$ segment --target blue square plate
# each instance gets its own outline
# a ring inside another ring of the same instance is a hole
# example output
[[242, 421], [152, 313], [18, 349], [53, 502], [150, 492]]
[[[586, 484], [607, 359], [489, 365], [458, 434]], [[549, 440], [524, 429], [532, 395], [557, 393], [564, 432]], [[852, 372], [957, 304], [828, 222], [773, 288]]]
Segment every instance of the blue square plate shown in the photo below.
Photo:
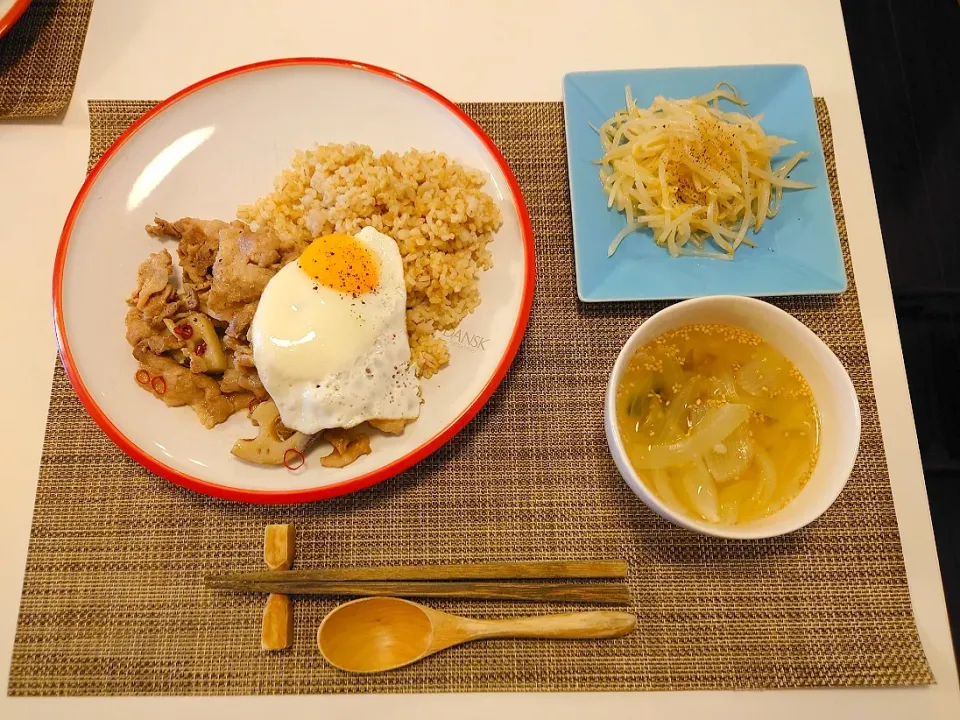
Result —
[[[798, 65], [737, 66], [568, 73], [562, 80], [573, 222], [578, 295], [584, 302], [685, 298], [721, 294], [757, 296], [843, 293], [847, 284], [807, 69]], [[766, 221], [759, 235], [748, 234], [758, 248], [741, 247], [732, 262], [690, 257], [673, 258], [653, 241], [651, 232], [643, 230], [626, 237], [613, 257], [606, 256], [609, 244], [626, 223], [623, 213], [608, 208], [595, 163], [602, 155], [599, 138], [590, 125], [600, 126], [625, 104], [625, 87], [629, 85], [639, 106], [649, 106], [657, 95], [681, 99], [711, 91], [719, 82], [730, 82], [748, 104], [744, 111], [752, 115], [763, 114], [762, 126], [767, 133], [796, 140], [785, 152], [808, 151], [812, 154], [791, 172], [790, 178], [815, 184], [815, 189], [785, 192], [779, 215]]]

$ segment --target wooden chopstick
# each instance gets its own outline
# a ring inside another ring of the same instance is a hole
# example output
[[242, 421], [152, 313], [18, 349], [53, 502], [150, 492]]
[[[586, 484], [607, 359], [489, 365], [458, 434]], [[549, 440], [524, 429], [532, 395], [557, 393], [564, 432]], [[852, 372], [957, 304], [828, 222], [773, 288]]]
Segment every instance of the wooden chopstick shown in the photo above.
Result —
[[332, 595], [452, 598], [517, 600], [619, 604], [627, 604], [630, 600], [629, 588], [626, 584], [612, 583], [587, 584], [507, 582], [447, 581], [393, 581], [346, 582], [306, 580], [290, 578], [294, 571], [277, 573], [254, 573], [249, 575], [266, 575], [281, 576], [271, 580], [254, 580], [245, 575], [206, 577], [207, 588], [241, 592], [261, 592], [266, 593]]
[[[627, 574], [626, 562], [621, 560], [598, 560], [594, 561], [556, 561], [504, 562], [436, 565], [327, 568], [281, 572], [257, 572], [223, 577], [242, 579], [253, 582], [270, 582], [278, 580], [290, 580], [320, 582], [380, 581], [461, 580], [554, 579], [625, 578]], [[221, 579], [217, 576], [209, 576], [206, 581]]]

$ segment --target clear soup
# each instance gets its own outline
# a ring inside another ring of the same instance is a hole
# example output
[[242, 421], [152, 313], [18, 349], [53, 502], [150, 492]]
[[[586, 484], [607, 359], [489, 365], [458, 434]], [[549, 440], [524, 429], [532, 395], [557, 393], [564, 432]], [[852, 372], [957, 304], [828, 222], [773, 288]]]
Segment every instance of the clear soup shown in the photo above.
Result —
[[716, 325], [687, 325], [664, 334], [639, 349], [630, 361], [617, 390], [617, 426], [631, 464], [646, 485], [669, 507], [692, 518], [718, 524], [744, 523], [770, 515], [782, 508], [800, 492], [816, 464], [819, 447], [819, 416], [810, 388], [794, 364], [755, 334], [735, 327]]

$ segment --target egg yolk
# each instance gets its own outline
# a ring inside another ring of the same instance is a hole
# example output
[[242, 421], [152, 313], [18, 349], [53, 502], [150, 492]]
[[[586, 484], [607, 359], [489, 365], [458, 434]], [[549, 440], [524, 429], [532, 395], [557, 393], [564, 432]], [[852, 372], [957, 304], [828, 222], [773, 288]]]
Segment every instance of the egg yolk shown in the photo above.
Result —
[[372, 253], [356, 238], [345, 234], [334, 234], [314, 240], [304, 251], [298, 261], [299, 267], [313, 280], [338, 292], [355, 295], [370, 293], [378, 285], [378, 264]]

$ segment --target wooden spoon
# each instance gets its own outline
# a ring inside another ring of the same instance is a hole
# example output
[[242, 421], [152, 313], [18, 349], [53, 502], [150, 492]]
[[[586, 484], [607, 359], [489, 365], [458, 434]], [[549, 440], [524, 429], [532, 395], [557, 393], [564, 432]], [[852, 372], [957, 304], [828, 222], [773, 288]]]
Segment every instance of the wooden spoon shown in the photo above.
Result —
[[636, 628], [636, 617], [628, 613], [609, 611], [595, 611], [493, 620], [472, 619], [444, 613], [407, 600], [387, 597], [372, 597], [355, 600], [338, 606], [325, 617], [318, 631], [318, 646], [324, 658], [333, 665], [348, 672], [363, 673], [381, 672], [406, 666], [444, 649], [473, 640], [491, 638], [545, 638], [568, 639], [611, 638], [626, 635]]

